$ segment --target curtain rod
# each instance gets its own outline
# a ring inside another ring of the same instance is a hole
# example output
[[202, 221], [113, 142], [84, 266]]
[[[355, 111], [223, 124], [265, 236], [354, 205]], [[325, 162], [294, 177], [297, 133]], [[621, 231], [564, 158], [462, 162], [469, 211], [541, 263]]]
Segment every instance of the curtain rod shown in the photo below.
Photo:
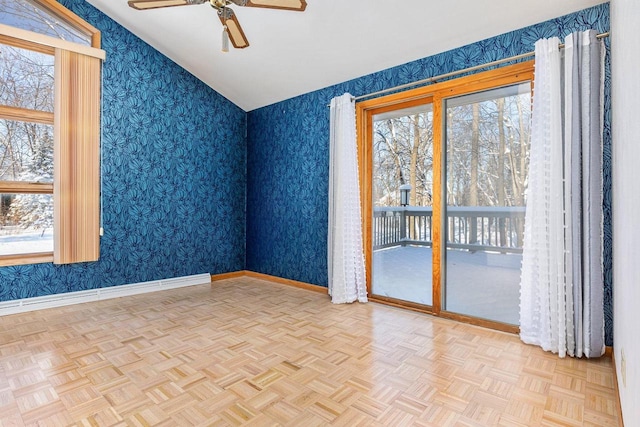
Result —
[[[474, 71], [508, 62], [522, 59], [534, 56], [535, 52], [533, 51], [526, 53], [517, 55], [502, 59], [479, 65], [470, 67], [464, 69], [446, 73], [413, 82], [400, 85], [391, 88], [385, 89], [367, 94], [354, 97], [354, 100], [358, 101], [358, 100], [384, 94], [390, 92], [394, 92], [399, 90], [416, 86], [419, 86], [434, 82], [437, 80], [455, 76], [469, 72]], [[605, 38], [609, 36], [609, 32], [605, 32], [597, 35], [597, 39]], [[560, 49], [564, 48], [564, 44], [559, 44]]]

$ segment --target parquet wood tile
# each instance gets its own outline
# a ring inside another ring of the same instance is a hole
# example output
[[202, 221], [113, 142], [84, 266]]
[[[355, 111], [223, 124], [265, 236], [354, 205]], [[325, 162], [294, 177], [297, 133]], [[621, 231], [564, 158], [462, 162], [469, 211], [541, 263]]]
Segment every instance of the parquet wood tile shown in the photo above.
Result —
[[199, 286], [3, 317], [0, 321], [0, 426], [305, 426], [619, 426], [611, 360], [605, 357], [597, 360], [560, 359], [537, 348], [522, 344], [516, 336], [377, 304], [331, 305], [328, 296], [252, 278], [236, 278]]

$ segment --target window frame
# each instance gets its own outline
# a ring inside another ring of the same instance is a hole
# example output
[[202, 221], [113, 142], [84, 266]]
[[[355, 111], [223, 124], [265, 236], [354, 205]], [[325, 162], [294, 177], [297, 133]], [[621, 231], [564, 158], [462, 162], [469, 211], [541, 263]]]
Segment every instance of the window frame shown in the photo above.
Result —
[[31, 0], [53, 15], [61, 19], [66, 23], [90, 37], [91, 41], [91, 47], [98, 49], [101, 49], [101, 32], [83, 19], [63, 6], [55, 0]]
[[[56, 154], [62, 147], [69, 158], [68, 145], [61, 141], [60, 133], [65, 131], [60, 112], [70, 101], [60, 92], [62, 77], [58, 74], [62, 68], [59, 59], [61, 52], [69, 52], [90, 58], [105, 59], [106, 53], [100, 49], [101, 39], [100, 31], [95, 28], [54, 0], [33, 0], [37, 5], [89, 37], [91, 41], [91, 46], [76, 43], [6, 25], [0, 23], [0, 43], [53, 56], [55, 72], [54, 78], [55, 96], [53, 112], [40, 111], [5, 105], [0, 105], [0, 119], [51, 125], [54, 129], [55, 138], [54, 145], [54, 175], [53, 183], [44, 183], [9, 181], [0, 181], [0, 194], [52, 194], [54, 199], [54, 250], [49, 252], [0, 255], [0, 267], [18, 265], [52, 262], [59, 263], [66, 263], [97, 260], [98, 255], [99, 237], [93, 236], [89, 239], [94, 248], [77, 256], [77, 249], [86, 250], [86, 245], [79, 240], [67, 242], [60, 248], [59, 240], [66, 237], [55, 232], [61, 219], [60, 209], [56, 194], [60, 186], [60, 181], [66, 179], [71, 173], [60, 173], [59, 161], [67, 163], [66, 159], [60, 160], [60, 153]], [[95, 214], [90, 229], [96, 230]], [[98, 130], [97, 150], [93, 147], [93, 152], [99, 151], [99, 128]], [[92, 199], [99, 199], [99, 194], [92, 194]], [[100, 72], [98, 69], [98, 81]], [[86, 252], [92, 255], [86, 256]]]
[[[101, 49], [101, 32], [83, 19], [54, 0], [31, 0], [32, 4], [33, 2], [43, 10], [54, 16], [73, 28], [86, 35], [91, 41], [91, 47], [98, 49]], [[78, 46], [82, 46], [80, 43]]]

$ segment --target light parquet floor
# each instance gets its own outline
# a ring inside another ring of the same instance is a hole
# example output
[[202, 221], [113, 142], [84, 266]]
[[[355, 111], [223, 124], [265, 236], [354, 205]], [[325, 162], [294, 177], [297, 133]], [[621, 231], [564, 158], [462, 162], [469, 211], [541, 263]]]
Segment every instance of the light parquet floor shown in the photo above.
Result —
[[589, 360], [562, 359], [520, 342], [516, 336], [377, 304], [332, 305], [326, 295], [250, 278], [238, 278], [198, 286], [3, 317], [0, 321], [0, 425], [5, 426], [189, 426], [193, 425], [212, 426], [410, 426], [618, 426], [611, 359]]

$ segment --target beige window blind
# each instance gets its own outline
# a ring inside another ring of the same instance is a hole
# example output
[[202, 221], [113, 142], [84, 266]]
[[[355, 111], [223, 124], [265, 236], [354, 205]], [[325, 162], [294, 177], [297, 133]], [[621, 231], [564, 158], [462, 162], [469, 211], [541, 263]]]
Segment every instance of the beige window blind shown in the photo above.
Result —
[[95, 261], [99, 258], [100, 200], [100, 154], [99, 150], [100, 136], [100, 85], [101, 59], [62, 49], [56, 47], [55, 56], [55, 78], [54, 157], [54, 264], [60, 264]]

